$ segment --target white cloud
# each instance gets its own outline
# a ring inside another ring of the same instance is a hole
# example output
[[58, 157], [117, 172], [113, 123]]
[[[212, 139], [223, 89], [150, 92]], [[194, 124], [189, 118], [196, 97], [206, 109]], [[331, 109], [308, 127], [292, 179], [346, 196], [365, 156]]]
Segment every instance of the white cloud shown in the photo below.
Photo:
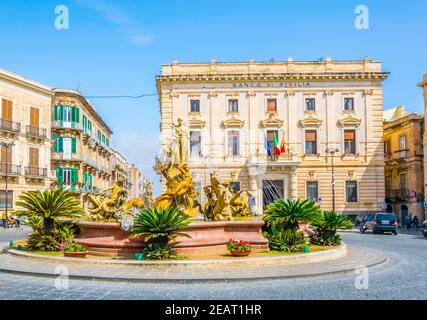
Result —
[[137, 22], [133, 20], [130, 16], [113, 5], [106, 0], [74, 0], [77, 4], [81, 6], [94, 11], [101, 15], [105, 19], [116, 26], [121, 34], [122, 33], [129, 43], [136, 45], [144, 45], [152, 42], [152, 38], [148, 36], [145, 32], [143, 32]]

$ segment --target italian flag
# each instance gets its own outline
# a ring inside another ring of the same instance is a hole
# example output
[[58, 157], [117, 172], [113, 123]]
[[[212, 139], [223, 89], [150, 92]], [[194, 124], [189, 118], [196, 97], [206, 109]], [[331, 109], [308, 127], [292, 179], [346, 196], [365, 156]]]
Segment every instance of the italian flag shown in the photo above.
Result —
[[276, 156], [280, 156], [281, 152], [279, 145], [278, 139], [276, 133], [274, 133], [274, 142], [273, 140], [275, 150]]

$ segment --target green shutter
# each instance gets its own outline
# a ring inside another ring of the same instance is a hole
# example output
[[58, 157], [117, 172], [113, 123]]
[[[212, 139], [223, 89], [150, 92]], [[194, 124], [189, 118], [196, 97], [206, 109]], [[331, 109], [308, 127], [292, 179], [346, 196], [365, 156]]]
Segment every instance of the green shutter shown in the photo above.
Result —
[[98, 130], [98, 142], [101, 142], [101, 137], [102, 135], [100, 130]]
[[57, 137], [57, 141], [55, 145], [56, 145], [56, 151], [54, 152], [63, 152], [63, 137]]
[[92, 131], [92, 124], [90, 120], [88, 120], [88, 128], [91, 133]]
[[63, 121], [64, 110], [64, 106], [62, 105], [60, 105], [59, 110], [59, 120], [62, 121]]
[[58, 168], [56, 169], [57, 173], [57, 181], [60, 182], [64, 182], [63, 179], [63, 170], [62, 168]]
[[110, 145], [110, 142], [108, 138], [106, 140], [106, 144], [109, 148]]
[[89, 183], [91, 189], [93, 186], [93, 176], [91, 173], [89, 176]]
[[78, 183], [78, 173], [77, 169], [73, 168], [72, 170], [71, 168], [71, 182], [74, 183]]
[[76, 107], [75, 110], [75, 116], [76, 120], [74, 120], [78, 123], [80, 123], [80, 109]]
[[57, 105], [55, 105], [54, 112], [54, 119], [55, 121], [59, 120], [58, 114], [59, 112], [59, 106]]
[[77, 153], [76, 138], [72, 138], [72, 153], [75, 154]]
[[83, 132], [86, 133], [87, 131], [87, 119], [85, 115], [83, 115]]

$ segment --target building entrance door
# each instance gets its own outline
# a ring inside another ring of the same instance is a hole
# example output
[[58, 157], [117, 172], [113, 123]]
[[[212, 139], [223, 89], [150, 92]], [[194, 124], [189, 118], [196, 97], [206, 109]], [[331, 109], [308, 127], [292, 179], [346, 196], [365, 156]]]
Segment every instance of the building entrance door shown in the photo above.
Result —
[[269, 204], [274, 201], [278, 199], [283, 199], [284, 197], [284, 181], [282, 180], [263, 180], [263, 205], [264, 211], [268, 205]]
[[401, 205], [401, 223], [402, 227], [405, 226], [406, 228], [406, 219], [409, 215], [408, 207], [405, 205]]

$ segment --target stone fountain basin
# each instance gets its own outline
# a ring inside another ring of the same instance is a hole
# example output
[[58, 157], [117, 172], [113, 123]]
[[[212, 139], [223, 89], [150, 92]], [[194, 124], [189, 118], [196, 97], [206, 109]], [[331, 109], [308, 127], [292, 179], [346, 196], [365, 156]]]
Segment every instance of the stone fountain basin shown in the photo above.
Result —
[[[180, 237], [170, 245], [176, 250], [178, 254], [184, 255], [189, 254], [201, 254], [205, 255], [222, 253], [226, 252], [226, 245], [230, 239], [246, 241], [250, 243], [255, 251], [264, 251], [268, 250], [268, 240], [262, 236], [262, 227], [265, 221], [255, 220], [250, 221], [192, 222], [189, 229], [185, 233], [189, 234], [192, 238]], [[132, 239], [130, 237], [131, 233], [122, 230], [120, 224], [112, 223], [101, 223], [82, 221], [75, 221], [74, 223], [79, 226], [81, 232], [75, 242], [87, 243], [89, 248], [89, 253], [95, 255], [105, 255], [109, 256], [118, 255], [126, 255], [141, 252], [147, 244], [142, 237]]]

